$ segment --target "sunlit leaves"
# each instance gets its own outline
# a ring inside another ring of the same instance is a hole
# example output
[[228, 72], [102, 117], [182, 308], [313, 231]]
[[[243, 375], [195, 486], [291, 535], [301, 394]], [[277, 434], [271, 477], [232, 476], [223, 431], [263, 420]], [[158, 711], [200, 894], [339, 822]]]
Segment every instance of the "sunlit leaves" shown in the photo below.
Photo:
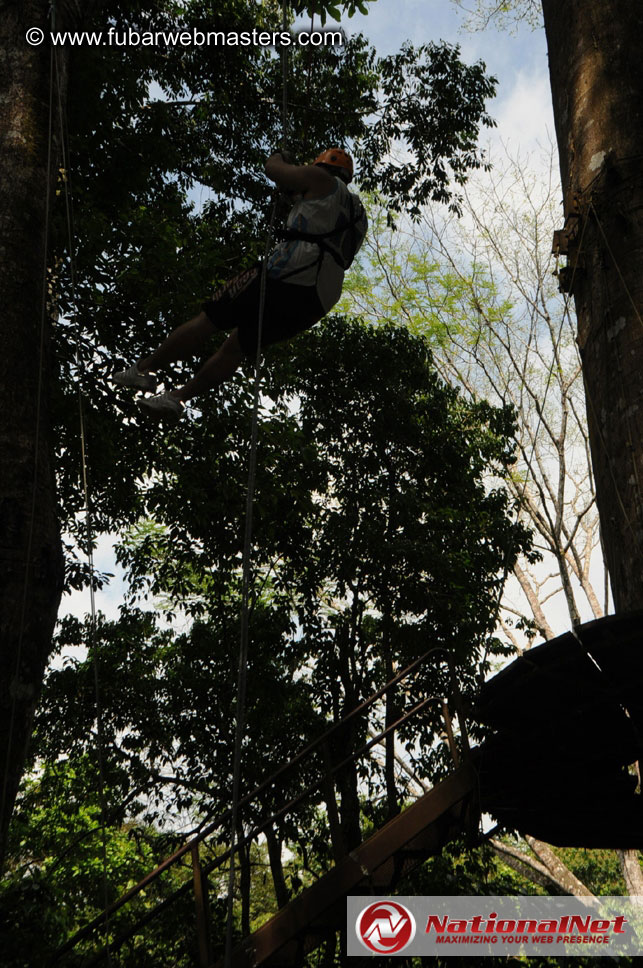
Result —
[[391, 198], [392, 209], [405, 210], [413, 217], [419, 216], [422, 205], [428, 201], [447, 203], [452, 210], [459, 212], [458, 196], [452, 184], [461, 185], [466, 181], [467, 173], [484, 165], [484, 158], [477, 145], [481, 127], [490, 127], [495, 123], [486, 110], [486, 102], [494, 95], [496, 79], [486, 74], [484, 62], [468, 66], [461, 61], [459, 48], [444, 43], [430, 44], [418, 48], [406, 43], [398, 53], [378, 61], [381, 90], [378, 117], [368, 128], [358, 147], [362, 186]]

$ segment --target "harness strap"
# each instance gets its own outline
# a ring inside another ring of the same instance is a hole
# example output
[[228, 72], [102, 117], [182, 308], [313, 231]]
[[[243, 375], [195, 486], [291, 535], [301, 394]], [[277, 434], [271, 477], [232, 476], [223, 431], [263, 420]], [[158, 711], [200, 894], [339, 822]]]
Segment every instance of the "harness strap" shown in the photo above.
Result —
[[[356, 252], [356, 234], [355, 227], [362, 217], [363, 209], [357, 213], [353, 195], [349, 192], [349, 201], [351, 216], [348, 223], [320, 233], [311, 233], [292, 228], [288, 228], [276, 231], [276, 237], [285, 241], [295, 240], [309, 242], [320, 247], [320, 256], [311, 262], [279, 277], [283, 279], [309, 268], [317, 263], [320, 268], [325, 251], [329, 253], [340, 268], [345, 272], [353, 262]], [[341, 258], [335, 250], [324, 242], [334, 236], [340, 235], [351, 230], [352, 254], [348, 262]]]

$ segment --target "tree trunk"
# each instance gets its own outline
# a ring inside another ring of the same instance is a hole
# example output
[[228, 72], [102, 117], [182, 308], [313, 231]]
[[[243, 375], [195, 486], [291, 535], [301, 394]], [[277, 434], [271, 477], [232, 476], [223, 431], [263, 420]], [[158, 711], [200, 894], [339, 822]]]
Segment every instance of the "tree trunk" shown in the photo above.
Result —
[[[336, 774], [335, 782], [340, 795], [340, 820], [343, 845], [348, 850], [354, 849], [361, 841], [360, 816], [360, 804], [358, 788], [358, 774], [356, 762], [350, 762]], [[343, 628], [338, 630], [337, 641], [339, 678], [344, 686], [344, 696], [341, 717], [348, 715], [358, 704], [357, 685], [351, 673], [351, 658], [356, 646], [354, 621], [350, 630]], [[333, 765], [341, 761], [358, 747], [357, 725], [354, 718], [337, 731], [331, 745], [331, 754]]]
[[287, 886], [284, 875], [281, 854], [281, 841], [274, 829], [272, 825], [268, 825], [264, 830], [267, 846], [271, 871], [277, 903], [279, 908], [283, 908], [288, 904], [290, 897], [290, 893]]
[[[496, 839], [492, 838], [490, 842], [495, 852], [502, 860], [506, 864], [522, 876], [545, 888], [548, 893], [552, 893], [552, 887], [556, 893], [570, 894], [570, 881], [563, 883], [560, 878], [560, 867], [556, 874], [547, 864], [533, 858], [517, 848]], [[567, 868], [559, 862], [567, 873]]]
[[528, 835], [525, 840], [550, 874], [552, 878], [567, 894], [577, 897], [594, 897], [591, 891], [573, 874], [548, 845]]
[[[400, 810], [397, 799], [397, 793], [395, 779], [395, 734], [393, 730], [385, 738], [384, 744], [385, 752], [385, 779], [387, 802], [387, 814], [389, 819], [396, 815]], [[385, 665], [385, 673], [386, 681], [391, 681], [394, 675], [393, 662], [391, 652], [391, 620], [389, 610], [387, 606], [383, 618], [383, 654]], [[385, 705], [385, 728], [389, 729], [398, 717], [396, 702], [395, 689], [389, 689], [386, 694]]]
[[638, 41], [643, 34], [643, 6], [639, 0], [602, 0], [601, 4], [578, 0], [542, 0], [547, 37], [551, 84], [566, 216], [573, 210], [576, 195], [579, 212], [577, 234], [570, 246], [569, 263], [579, 265], [573, 276], [572, 289], [578, 317], [578, 341], [583, 362], [592, 458], [606, 556], [617, 612], [643, 607], [643, 321], [643, 70]]
[[[47, 315], [41, 332], [43, 305], [43, 269], [47, 242], [45, 235], [47, 184], [52, 188], [56, 162], [54, 153], [47, 171], [49, 117], [50, 43], [30, 47], [25, 38], [26, 29], [36, 26], [47, 32], [47, 0], [0, 1], [2, 29], [2, 55], [0, 59], [0, 136], [3, 156], [0, 168], [0, 303], [3, 309], [0, 324], [0, 463], [2, 470], [0, 509], [2, 552], [0, 559], [0, 766], [0, 869], [4, 857], [8, 824], [24, 764], [36, 702], [40, 693], [63, 583], [63, 562], [56, 504], [50, 421], [48, 417], [49, 355], [49, 328]], [[66, 53], [61, 47], [57, 52], [63, 73]]]
[[244, 830], [241, 817], [237, 825], [237, 840], [238, 846], [237, 855], [238, 859], [241, 908], [241, 928], [243, 937], [247, 937], [250, 933], [251, 875], [251, 857], [252, 843], [243, 844]]
[[643, 907], [643, 871], [640, 866], [638, 850], [619, 850], [618, 854], [622, 872], [625, 880], [628, 893], [637, 907]]
[[[342, 841], [346, 849], [350, 851], [360, 844], [361, 840], [360, 815], [360, 805], [358, 785], [357, 766], [355, 762], [351, 762], [336, 773], [336, 783], [340, 796], [340, 817]], [[340, 761], [356, 748], [353, 721], [340, 729], [334, 739], [332, 755], [335, 762]]]

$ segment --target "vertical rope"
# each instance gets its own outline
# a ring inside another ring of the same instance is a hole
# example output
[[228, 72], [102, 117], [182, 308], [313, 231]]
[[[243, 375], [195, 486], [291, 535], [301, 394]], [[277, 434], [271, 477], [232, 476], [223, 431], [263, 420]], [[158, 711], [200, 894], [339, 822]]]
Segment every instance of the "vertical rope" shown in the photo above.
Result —
[[[92, 662], [94, 690], [94, 703], [97, 733], [97, 754], [99, 781], [99, 793], [103, 900], [107, 962], [111, 966], [109, 927], [109, 888], [107, 854], [107, 808], [105, 788], [103, 716], [100, 695], [98, 651], [96, 641], [96, 608], [94, 582], [93, 529], [90, 488], [89, 483], [86, 426], [81, 385], [78, 378], [78, 402], [81, 456], [81, 471], [89, 579], [90, 609], [89, 650]], [[70, 284], [72, 299], [77, 311], [76, 282], [73, 217], [70, 186], [70, 169], [67, 149], [68, 139], [63, 108], [58, 65], [56, 61], [56, 82], [60, 128], [62, 165], [64, 173], [64, 193], [70, 267]], [[81, 354], [80, 347], [82, 330], [80, 316], [77, 316], [75, 364], [79, 374], [81, 366]]]
[[[280, 55], [282, 79], [282, 102], [281, 109], [282, 115], [281, 119], [282, 125], [282, 138], [285, 144], [288, 139], [288, 99], [287, 95], [288, 91], [288, 58], [287, 54], [288, 48], [283, 45], [280, 48]], [[282, 0], [282, 28], [285, 33], [287, 29], [287, 5], [286, 0]]]
[[[310, 97], [311, 80], [313, 57], [313, 47], [309, 43], [308, 50], [308, 60], [306, 74], [305, 105], [310, 105], [311, 95]], [[308, 142], [308, 137], [310, 114], [310, 110], [304, 111], [304, 124], [301, 139], [301, 147], [304, 158], [308, 157], [310, 153]], [[310, 31], [311, 36], [314, 29], [315, 9], [312, 3], [310, 9], [311, 16]]]
[[[245, 720], [249, 637], [250, 581], [254, 500], [256, 485], [258, 426], [261, 368], [261, 343], [266, 293], [267, 261], [271, 245], [278, 198], [274, 197], [264, 249], [260, 279], [252, 425], [251, 430], [250, 452], [246, 498], [244, 539], [242, 562], [242, 591], [239, 657], [238, 661], [235, 736], [233, 754], [233, 785], [229, 840], [230, 848], [230, 861], [228, 881], [226, 935], [224, 961], [224, 968], [231, 968], [233, 936], [233, 920], [236, 838], [239, 813], [242, 745], [245, 732]], [[282, 137], [284, 144], [287, 136], [288, 105], [287, 96], [287, 48], [282, 45], [280, 52], [282, 80]], [[287, 4], [282, 0], [282, 20], [283, 30], [287, 30]]]

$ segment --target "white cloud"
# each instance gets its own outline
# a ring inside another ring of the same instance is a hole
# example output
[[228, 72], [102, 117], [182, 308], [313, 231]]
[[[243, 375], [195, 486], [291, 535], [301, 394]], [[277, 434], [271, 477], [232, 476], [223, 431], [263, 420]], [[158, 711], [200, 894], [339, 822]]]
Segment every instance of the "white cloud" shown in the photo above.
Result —
[[530, 151], [547, 143], [554, 135], [554, 124], [548, 75], [541, 70], [533, 71], [518, 70], [512, 76], [505, 79], [504, 86], [492, 110], [497, 122], [497, 126], [492, 135], [492, 142], [501, 140], [510, 147], [519, 145], [521, 150]]

